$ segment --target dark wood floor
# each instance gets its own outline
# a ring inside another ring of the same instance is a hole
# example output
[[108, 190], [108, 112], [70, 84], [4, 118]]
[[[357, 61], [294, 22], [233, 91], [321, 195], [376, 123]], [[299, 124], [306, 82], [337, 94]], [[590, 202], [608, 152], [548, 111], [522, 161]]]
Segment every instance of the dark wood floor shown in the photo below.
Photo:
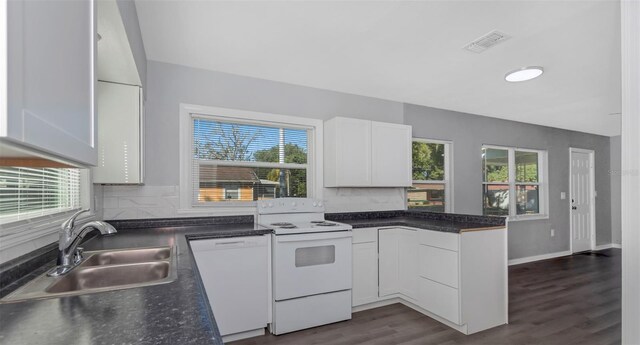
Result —
[[352, 320], [278, 336], [268, 335], [235, 342], [232, 345], [247, 345], [268, 344], [291, 345], [327, 344], [338, 345], [367, 344], [441, 344], [445, 345], [462, 344], [599, 344], [621, 344], [621, 251], [616, 248], [602, 251], [514, 266], [509, 267], [509, 310], [510, 324], [467, 336], [445, 326], [436, 321], [400, 304], [396, 304], [353, 314]]

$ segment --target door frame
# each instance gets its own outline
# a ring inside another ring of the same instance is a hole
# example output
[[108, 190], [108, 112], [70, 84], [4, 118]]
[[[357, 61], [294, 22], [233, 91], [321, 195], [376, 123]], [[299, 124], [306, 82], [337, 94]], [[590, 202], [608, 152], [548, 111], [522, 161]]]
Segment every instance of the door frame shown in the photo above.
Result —
[[590, 166], [589, 173], [589, 179], [590, 181], [589, 186], [591, 194], [590, 207], [590, 227], [591, 231], [590, 238], [590, 249], [594, 250], [596, 246], [596, 233], [595, 210], [595, 200], [596, 196], [595, 183], [595, 152], [594, 150], [571, 147], [569, 149], [569, 195], [568, 202], [569, 206], [570, 242], [570, 251], [573, 255], [573, 229], [571, 209], [572, 191], [571, 185], [572, 173], [572, 159], [573, 153], [584, 153], [589, 155], [589, 162]]

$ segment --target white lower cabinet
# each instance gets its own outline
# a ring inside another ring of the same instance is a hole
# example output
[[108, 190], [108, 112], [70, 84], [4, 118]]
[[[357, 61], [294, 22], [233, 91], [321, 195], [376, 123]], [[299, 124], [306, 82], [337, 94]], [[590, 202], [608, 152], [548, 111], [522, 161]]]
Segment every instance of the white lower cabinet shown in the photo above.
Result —
[[418, 245], [419, 257], [419, 270], [420, 276], [449, 286], [455, 288], [459, 287], [459, 252], [425, 245]]
[[379, 230], [379, 270], [380, 274], [379, 281], [380, 286], [379, 295], [381, 297], [396, 294], [402, 294], [407, 297], [414, 299], [417, 297], [417, 274], [418, 270], [417, 231], [403, 228], [383, 228]]
[[378, 272], [377, 265], [378, 255], [377, 240], [376, 242], [356, 243], [353, 244], [353, 275], [352, 298], [352, 306], [356, 306], [374, 302], [378, 299]]
[[400, 282], [398, 270], [399, 264], [399, 229], [385, 229], [379, 231], [379, 241], [378, 245], [379, 251], [379, 297], [383, 297], [396, 294], [399, 292], [399, 288]]
[[431, 280], [421, 277], [419, 283], [419, 292], [418, 305], [423, 308], [435, 314], [456, 324], [460, 324], [459, 295], [459, 290]]
[[[506, 228], [462, 233], [448, 233], [422, 229], [399, 227], [377, 229], [377, 239], [372, 236], [376, 229], [354, 229], [354, 268], [353, 306], [361, 310], [377, 306], [382, 302], [399, 301], [412, 306], [466, 334], [470, 334], [507, 323], [508, 300], [507, 277], [507, 245]], [[374, 269], [378, 273], [376, 286]], [[377, 299], [372, 295], [377, 288]], [[379, 250], [374, 253], [374, 246]]]
[[251, 236], [247, 237], [195, 240], [190, 242], [198, 268], [201, 277], [220, 333], [225, 341], [230, 341], [264, 333], [264, 329], [269, 321], [269, 306], [270, 302], [269, 293], [269, 236]]

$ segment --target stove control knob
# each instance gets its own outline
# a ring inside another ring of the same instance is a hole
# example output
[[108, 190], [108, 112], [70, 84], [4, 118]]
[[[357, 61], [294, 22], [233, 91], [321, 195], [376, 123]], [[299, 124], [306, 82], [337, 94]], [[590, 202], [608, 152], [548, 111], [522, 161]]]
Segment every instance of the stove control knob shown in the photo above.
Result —
[[261, 207], [264, 208], [266, 208], [267, 205], [264, 201], [262, 204], [261, 202]]
[[268, 207], [273, 207], [273, 203], [269, 202]]
[[296, 202], [295, 201], [290, 204], [294, 207], [296, 206]]
[[318, 206], [317, 202], [314, 201], [313, 203], [313, 207], [317, 207]]
[[318, 204], [318, 207], [322, 207], [323, 205], [322, 201], [321, 203], [320, 201]]

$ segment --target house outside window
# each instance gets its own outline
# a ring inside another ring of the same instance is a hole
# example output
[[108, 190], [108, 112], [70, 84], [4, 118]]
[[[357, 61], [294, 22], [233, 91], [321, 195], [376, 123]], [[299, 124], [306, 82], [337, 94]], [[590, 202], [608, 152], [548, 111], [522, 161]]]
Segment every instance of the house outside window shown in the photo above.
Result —
[[237, 207], [256, 207], [257, 201], [286, 197], [321, 197], [321, 176], [318, 182], [318, 168], [316, 162], [321, 160], [321, 154], [314, 151], [315, 144], [322, 135], [322, 121], [320, 120], [221, 108], [206, 107], [181, 104], [180, 134], [181, 142], [180, 206], [179, 212], [201, 212], [202, 207], [218, 207], [220, 212], [247, 213], [252, 211], [232, 211]]
[[447, 141], [432, 140], [424, 139], [414, 139], [412, 145], [412, 176], [413, 182], [412, 186], [407, 190], [408, 208], [416, 210], [421, 210], [433, 212], [452, 212], [453, 210], [451, 179], [452, 174], [450, 161], [451, 159], [452, 143]]
[[534, 217], [546, 217], [547, 194], [545, 179], [546, 175], [547, 155], [546, 151], [515, 148], [492, 146], [483, 146], [482, 150], [483, 174], [483, 215], [508, 216], [512, 219], [524, 219]]

